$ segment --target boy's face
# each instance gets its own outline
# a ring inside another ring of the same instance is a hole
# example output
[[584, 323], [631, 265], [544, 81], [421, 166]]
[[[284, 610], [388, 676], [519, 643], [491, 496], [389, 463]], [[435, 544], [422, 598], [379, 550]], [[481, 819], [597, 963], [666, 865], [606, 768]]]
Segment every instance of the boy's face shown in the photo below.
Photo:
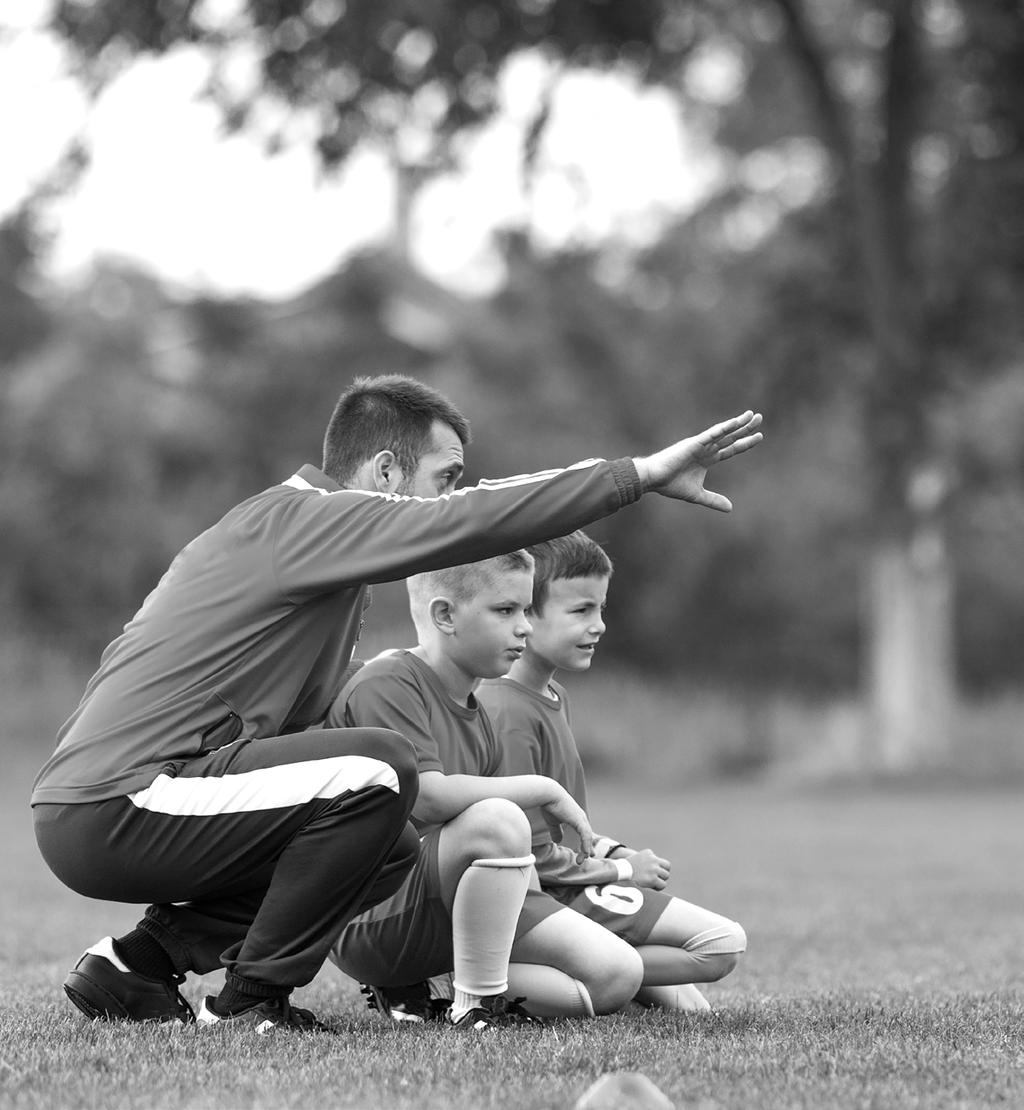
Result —
[[448, 655], [469, 675], [476, 678], [493, 678], [506, 674], [523, 652], [532, 626], [526, 615], [532, 600], [532, 570], [504, 572], [495, 576], [491, 583], [469, 600], [456, 603], [453, 607], [452, 618], [454, 634], [446, 640]]
[[529, 652], [554, 670], [582, 672], [590, 667], [596, 646], [605, 630], [603, 615], [609, 580], [607, 576], [589, 576], [580, 578], [554, 579], [549, 583], [548, 595], [540, 612], [531, 613], [533, 629], [528, 646]]

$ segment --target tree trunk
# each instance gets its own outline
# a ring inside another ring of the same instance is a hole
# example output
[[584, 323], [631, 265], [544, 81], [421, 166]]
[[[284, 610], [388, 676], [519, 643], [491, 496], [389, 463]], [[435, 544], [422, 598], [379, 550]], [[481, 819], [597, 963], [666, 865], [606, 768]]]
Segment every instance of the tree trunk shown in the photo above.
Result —
[[953, 622], [953, 581], [942, 529], [924, 521], [909, 536], [876, 540], [868, 570], [867, 626], [869, 630], [867, 657], [868, 728], [865, 743], [866, 770], [886, 775], [896, 775], [938, 764], [950, 749], [955, 708]]
[[921, 252], [914, 248], [921, 224], [912, 202], [911, 153], [924, 119], [919, 100], [924, 70], [920, 49], [921, 0], [895, 0], [889, 5], [890, 37], [882, 68], [883, 89], [877, 124], [883, 142], [878, 156], [858, 145], [852, 121], [854, 109], [836, 91], [824, 48], [817, 41], [800, 0], [775, 0], [787, 24], [793, 56], [807, 80], [820, 116], [822, 137], [837, 159], [855, 220], [865, 321], [875, 349], [875, 368], [867, 390], [865, 409], [873, 512], [866, 580], [864, 681], [869, 723], [864, 742], [864, 766], [869, 772], [900, 773], [938, 762], [949, 747], [956, 697], [951, 568], [945, 544], [945, 485], [927, 412], [940, 388], [930, 361], [923, 331]]

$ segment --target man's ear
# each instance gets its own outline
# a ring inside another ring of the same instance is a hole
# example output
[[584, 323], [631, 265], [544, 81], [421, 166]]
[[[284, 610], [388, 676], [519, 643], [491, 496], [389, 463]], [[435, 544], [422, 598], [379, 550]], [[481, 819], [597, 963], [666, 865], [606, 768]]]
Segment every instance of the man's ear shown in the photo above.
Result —
[[433, 626], [444, 635], [453, 635], [455, 631], [455, 605], [450, 599], [440, 596], [432, 599], [429, 604], [428, 609], [429, 618]]
[[384, 493], [395, 493], [401, 483], [403, 475], [393, 452], [389, 450], [382, 450], [375, 455], [371, 461], [371, 467], [370, 478], [376, 491]]
[[359, 465], [347, 487], [371, 492], [392, 493], [396, 492], [403, 479], [403, 475], [393, 452], [389, 450], [382, 450]]

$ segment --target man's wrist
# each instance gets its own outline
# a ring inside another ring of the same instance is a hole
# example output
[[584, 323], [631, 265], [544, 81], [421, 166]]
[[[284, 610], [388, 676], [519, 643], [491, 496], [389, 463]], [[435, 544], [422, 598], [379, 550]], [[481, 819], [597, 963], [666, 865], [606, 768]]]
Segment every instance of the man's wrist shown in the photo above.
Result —
[[648, 491], [651, 487], [648, 460], [642, 457], [633, 457], [632, 461], [636, 469], [640, 485], [644, 492]]

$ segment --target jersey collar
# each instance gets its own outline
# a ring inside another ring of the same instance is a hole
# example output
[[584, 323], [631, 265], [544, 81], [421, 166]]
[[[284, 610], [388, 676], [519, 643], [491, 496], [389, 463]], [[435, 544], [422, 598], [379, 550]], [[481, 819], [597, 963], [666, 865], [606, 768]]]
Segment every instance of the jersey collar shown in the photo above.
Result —
[[324, 493], [337, 492], [343, 489], [335, 481], [327, 476], [320, 470], [311, 464], [305, 464], [290, 478], [282, 484], [299, 489], [317, 489]]

